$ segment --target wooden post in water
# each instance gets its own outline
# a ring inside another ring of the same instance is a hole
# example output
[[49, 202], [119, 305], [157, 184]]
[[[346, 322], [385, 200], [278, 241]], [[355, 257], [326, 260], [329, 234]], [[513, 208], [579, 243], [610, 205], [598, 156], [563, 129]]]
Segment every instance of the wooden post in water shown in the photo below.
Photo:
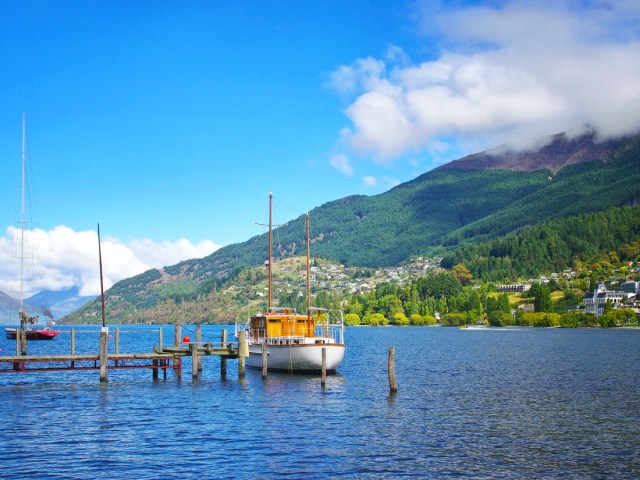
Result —
[[158, 369], [159, 371], [158, 364], [158, 360], [156, 359], [155, 358], [152, 362], [153, 367], [152, 372], [152, 377], [154, 380], [158, 380]]
[[[75, 355], [75, 330], [73, 327], [71, 330], [71, 354], [72, 356]], [[71, 362], [71, 368], [74, 368], [75, 364], [75, 362], [73, 359]]]
[[108, 344], [108, 328], [106, 327], [101, 328], [100, 337], [99, 362], [100, 364], [100, 382], [107, 382], [108, 380], [107, 350]]
[[160, 325], [159, 328], [159, 350], [162, 351], [163, 349], [163, 332], [162, 325]]
[[176, 375], [180, 380], [182, 377], [182, 358], [180, 357], [174, 357], [174, 366], [176, 371]]
[[174, 327], [174, 347], [180, 347], [181, 343], [181, 331], [182, 329], [181, 324], [175, 322]]
[[[202, 324], [198, 323], [196, 325], [196, 345], [199, 346], [202, 344], [202, 340], [201, 325]], [[202, 358], [201, 356], [197, 356], [197, 369], [198, 371], [202, 371]]]
[[[118, 326], [115, 330], [115, 354], [119, 354], [119, 342], [120, 332]], [[118, 366], [118, 362], [116, 359], [115, 364], [117, 366]]]
[[263, 380], [267, 378], [268, 362], [267, 348], [267, 344], [263, 342], [261, 346], [262, 360], [262, 378]]
[[326, 367], [326, 347], [323, 347], [321, 351], [322, 351], [322, 358], [321, 379], [321, 384], [323, 387], [326, 383], [327, 370]]
[[238, 374], [239, 378], [245, 378], [245, 363], [246, 359], [245, 354], [247, 347], [245, 337], [245, 331], [243, 330], [238, 333]]
[[27, 355], [27, 338], [26, 331], [25, 331], [21, 329], [22, 333], [21, 334], [21, 345], [22, 355], [25, 356]]
[[394, 346], [390, 346], [389, 350], [388, 361], [388, 373], [390, 393], [395, 393], [398, 391], [397, 386], [395, 372], [395, 350]]
[[16, 328], [16, 346], [15, 353], [16, 351], [16, 356], [20, 356], [21, 335], [21, 328]]
[[192, 377], [197, 379], [199, 370], [198, 365], [199, 358], [198, 353], [198, 344], [196, 343], [190, 343], [190, 349], [192, 360]]
[[[227, 361], [226, 357], [221, 357], [221, 372], [220, 372], [222, 377], [225, 377], [227, 373]], [[221, 335], [221, 344], [222, 348], [227, 348], [227, 330], [223, 328]]]

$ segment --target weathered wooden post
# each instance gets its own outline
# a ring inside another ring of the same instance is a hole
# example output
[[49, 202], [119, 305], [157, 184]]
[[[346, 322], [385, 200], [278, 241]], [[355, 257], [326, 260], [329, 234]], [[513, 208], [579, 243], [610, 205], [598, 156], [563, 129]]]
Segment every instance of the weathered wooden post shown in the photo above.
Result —
[[175, 322], [174, 327], [174, 347], [180, 347], [181, 343], [181, 339], [182, 335], [181, 334], [182, 328], [181, 324]]
[[[74, 356], [75, 354], [75, 330], [73, 327], [71, 330], [71, 355]], [[71, 362], [71, 368], [74, 368], [75, 364], [75, 362], [73, 359]]]
[[[119, 342], [120, 332], [118, 326], [115, 330], [115, 353], [116, 355], [119, 354]], [[118, 366], [118, 360], [115, 360], [115, 365]]]
[[21, 328], [16, 328], [16, 356], [20, 356], [21, 335]]
[[192, 360], [192, 377], [197, 379], [199, 370], [198, 365], [199, 358], [198, 353], [198, 344], [196, 343], [190, 343], [190, 349]]
[[262, 346], [261, 354], [262, 352], [262, 378], [263, 380], [267, 378], [268, 362], [267, 348], [267, 344], [266, 343], [262, 343], [261, 348]]
[[395, 373], [395, 350], [394, 346], [390, 346], [389, 350], [388, 361], [388, 373], [390, 393], [396, 393], [398, 389], [397, 388], [396, 378]]
[[27, 355], [27, 338], [26, 331], [20, 329], [22, 333], [21, 334], [21, 345], [22, 355], [25, 356]]
[[243, 330], [238, 333], [238, 374], [239, 378], [245, 378], [245, 363], [246, 359], [245, 354], [247, 348], [245, 336], [245, 331]]
[[156, 359], [155, 358], [152, 362], [153, 367], [152, 370], [152, 376], [153, 380], [158, 380], [158, 375], [159, 377], [158, 370], [159, 370], [158, 365], [159, 361]]
[[100, 334], [99, 362], [100, 364], [100, 382], [108, 382], [107, 348], [108, 350], [108, 327], [102, 327]]
[[159, 351], [162, 352], [163, 348], [163, 332], [162, 325], [160, 325], [159, 328]]
[[[199, 346], [202, 344], [202, 340], [201, 325], [202, 324], [198, 323], [196, 325], [196, 345]], [[202, 371], [202, 357], [196, 354], [197, 358], [197, 369], [198, 371]]]
[[176, 371], [176, 375], [178, 379], [182, 379], [182, 357], [178, 356], [179, 357], [174, 357], [174, 368]]
[[326, 347], [323, 347], [321, 351], [322, 353], [322, 357], [321, 378], [321, 385], [325, 387], [326, 381], [327, 372], [326, 365]]
[[[220, 363], [221, 372], [220, 372], [222, 377], [225, 377], [227, 373], [227, 358], [223, 356], [221, 356], [221, 365]], [[227, 330], [223, 328], [221, 335], [221, 344], [222, 348], [227, 348]]]

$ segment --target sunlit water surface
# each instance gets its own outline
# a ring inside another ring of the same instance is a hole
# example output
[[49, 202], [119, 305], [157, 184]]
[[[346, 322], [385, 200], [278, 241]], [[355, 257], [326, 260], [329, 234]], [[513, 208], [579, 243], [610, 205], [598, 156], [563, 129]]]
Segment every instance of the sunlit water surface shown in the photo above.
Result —
[[[166, 379], [153, 380], [150, 370], [110, 371], [108, 384], [100, 384], [97, 371], [14, 374], [0, 374], [0, 400], [2, 407], [0, 478], [44, 478], [77, 479], [102, 478], [401, 478], [640, 478], [640, 330], [503, 329], [482, 331], [432, 327], [347, 328], [348, 349], [340, 373], [329, 377], [323, 389], [317, 376], [271, 375], [263, 382], [260, 372], [248, 371], [245, 380], [238, 380], [236, 361], [230, 361], [226, 378], [220, 378], [219, 358], [205, 357], [202, 377], [192, 381], [190, 359], [185, 359], [181, 381], [170, 371]], [[120, 352], [148, 352], [159, 342], [158, 327], [120, 327]], [[70, 330], [66, 326], [56, 340], [30, 343], [28, 354], [70, 353]], [[98, 353], [97, 327], [76, 327], [76, 353]], [[388, 346], [395, 345], [398, 393], [390, 397], [387, 376]], [[221, 326], [204, 326], [203, 341], [219, 341]], [[14, 355], [16, 341], [0, 340], [1, 355]], [[173, 327], [164, 327], [164, 344], [172, 343]]]

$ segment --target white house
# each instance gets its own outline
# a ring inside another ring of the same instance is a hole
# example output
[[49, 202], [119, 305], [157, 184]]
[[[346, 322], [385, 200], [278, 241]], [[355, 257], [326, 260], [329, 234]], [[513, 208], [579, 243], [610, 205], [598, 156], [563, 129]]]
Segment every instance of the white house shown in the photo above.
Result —
[[630, 294], [618, 291], [609, 291], [604, 283], [599, 283], [594, 291], [594, 292], [586, 294], [583, 299], [584, 309], [585, 313], [592, 313], [600, 317], [603, 313], [604, 307], [608, 300], [610, 300], [613, 308], [620, 308], [622, 302], [628, 298]]

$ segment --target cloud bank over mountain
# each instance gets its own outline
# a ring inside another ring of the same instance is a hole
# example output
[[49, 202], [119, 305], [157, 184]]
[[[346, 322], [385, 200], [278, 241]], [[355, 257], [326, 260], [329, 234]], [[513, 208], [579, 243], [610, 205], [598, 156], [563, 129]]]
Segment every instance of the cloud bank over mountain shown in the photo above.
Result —
[[[79, 288], [79, 296], [99, 295], [100, 288], [97, 233], [91, 230], [77, 232], [66, 226], [59, 226], [48, 231], [37, 229], [25, 232], [25, 280], [24, 293], [28, 296], [45, 288], [56, 291], [75, 286]], [[103, 273], [106, 290], [120, 280], [131, 277], [152, 268], [159, 268], [193, 258], [200, 258], [208, 255], [221, 247], [208, 240], [195, 244], [183, 238], [173, 242], [168, 241], [156, 242], [149, 239], [134, 240], [126, 244], [113, 237], [103, 237], [101, 246], [103, 262]], [[7, 293], [19, 292], [20, 262], [16, 257], [21, 256], [21, 231], [11, 226], [0, 239], [0, 291]], [[32, 250], [31, 246], [37, 246], [37, 251]]]
[[[425, 51], [436, 51], [426, 59], [415, 62], [398, 46], [390, 47], [383, 58], [361, 58], [340, 67], [331, 74], [330, 85], [348, 102], [344, 112], [350, 123], [341, 133], [340, 145], [379, 164], [391, 164], [400, 156], [424, 152], [433, 156], [443, 156], [464, 150], [475, 152], [503, 144], [525, 149], [538, 137], [590, 125], [603, 137], [613, 137], [640, 131], [640, 31], [637, 27], [640, 16], [640, 2], [623, 0], [614, 2], [495, 2], [488, 6], [473, 6], [451, 9], [435, 2], [422, 2], [416, 20], [425, 42]], [[346, 174], [343, 162], [333, 165]]]

